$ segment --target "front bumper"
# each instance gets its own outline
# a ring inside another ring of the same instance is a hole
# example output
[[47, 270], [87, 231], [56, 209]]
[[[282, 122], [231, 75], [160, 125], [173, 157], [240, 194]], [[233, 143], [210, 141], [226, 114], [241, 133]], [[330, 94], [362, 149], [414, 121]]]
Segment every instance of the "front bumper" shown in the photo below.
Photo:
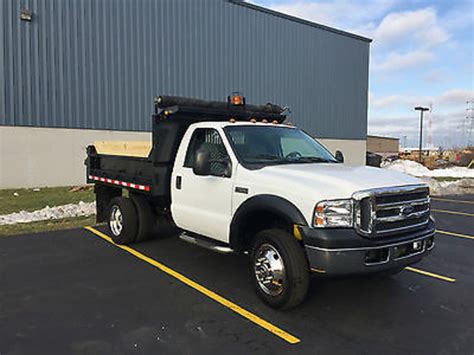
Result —
[[429, 224], [422, 230], [403, 234], [388, 238], [381, 238], [377, 240], [372, 240], [361, 236], [352, 229], [316, 229], [305, 227], [300, 227], [310, 267], [312, 271], [326, 275], [346, 275], [370, 273], [399, 268], [418, 262], [434, 248], [434, 223], [430, 220]]

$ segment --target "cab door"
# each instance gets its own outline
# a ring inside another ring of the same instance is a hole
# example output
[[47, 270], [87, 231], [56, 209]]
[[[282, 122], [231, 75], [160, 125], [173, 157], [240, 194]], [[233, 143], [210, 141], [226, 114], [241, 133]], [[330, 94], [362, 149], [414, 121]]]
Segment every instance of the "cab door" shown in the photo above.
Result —
[[[172, 176], [172, 201], [171, 208], [174, 221], [182, 229], [228, 243], [229, 227], [231, 220], [231, 210], [233, 186], [231, 160], [220, 133], [215, 128], [196, 128], [192, 133], [186, 152], [179, 152], [175, 164]], [[193, 168], [196, 152], [200, 149], [207, 149], [210, 154], [210, 175], [200, 176], [194, 174]]]

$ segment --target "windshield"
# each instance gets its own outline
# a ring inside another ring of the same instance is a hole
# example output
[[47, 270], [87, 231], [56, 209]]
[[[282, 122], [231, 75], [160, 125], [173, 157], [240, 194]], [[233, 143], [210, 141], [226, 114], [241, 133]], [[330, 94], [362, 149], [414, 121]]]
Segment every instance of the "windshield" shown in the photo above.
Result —
[[326, 162], [337, 163], [336, 159], [320, 144], [311, 137], [298, 129], [285, 127], [263, 126], [229, 126], [224, 129], [229, 138], [238, 157], [242, 164], [266, 165], [277, 164], [314, 163]]

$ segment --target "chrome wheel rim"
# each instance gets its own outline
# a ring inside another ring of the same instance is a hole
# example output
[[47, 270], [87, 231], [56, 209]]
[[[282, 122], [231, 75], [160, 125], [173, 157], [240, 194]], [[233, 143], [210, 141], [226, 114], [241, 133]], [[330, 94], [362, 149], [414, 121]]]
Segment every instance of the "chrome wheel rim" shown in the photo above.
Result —
[[262, 244], [258, 249], [255, 255], [256, 255], [254, 262], [254, 270], [257, 282], [260, 288], [267, 294], [271, 296], [278, 296], [283, 292], [286, 276], [285, 268], [283, 260], [280, 254], [275, 247], [269, 244]]
[[123, 216], [119, 207], [117, 206], [113, 206], [111, 210], [109, 225], [112, 232], [115, 236], [119, 236], [121, 234], [123, 227]]

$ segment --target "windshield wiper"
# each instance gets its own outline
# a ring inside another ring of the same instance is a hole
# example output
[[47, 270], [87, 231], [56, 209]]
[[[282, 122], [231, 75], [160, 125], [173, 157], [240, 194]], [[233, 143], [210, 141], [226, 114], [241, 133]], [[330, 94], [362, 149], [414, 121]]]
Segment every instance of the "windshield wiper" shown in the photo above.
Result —
[[[331, 163], [335, 161], [319, 157], [309, 156], [303, 156], [291, 159], [283, 158], [279, 156], [270, 154], [260, 154], [251, 158], [255, 159], [263, 159], [259, 162], [263, 164], [263, 161], [274, 163], [284, 164], [303, 163], [314, 163], [329, 162]], [[257, 163], [256, 161], [251, 163]]]
[[309, 156], [302, 156], [295, 159], [290, 160], [293, 162], [299, 163], [298, 162], [305, 163], [309, 163], [316, 162], [314, 163], [321, 162], [325, 162], [332, 163], [335, 161], [328, 159], [319, 157]]
[[280, 157], [276, 155], [268, 154], [260, 154], [255, 156], [252, 158], [261, 159], [262, 159], [274, 161], [280, 161], [284, 160]]

